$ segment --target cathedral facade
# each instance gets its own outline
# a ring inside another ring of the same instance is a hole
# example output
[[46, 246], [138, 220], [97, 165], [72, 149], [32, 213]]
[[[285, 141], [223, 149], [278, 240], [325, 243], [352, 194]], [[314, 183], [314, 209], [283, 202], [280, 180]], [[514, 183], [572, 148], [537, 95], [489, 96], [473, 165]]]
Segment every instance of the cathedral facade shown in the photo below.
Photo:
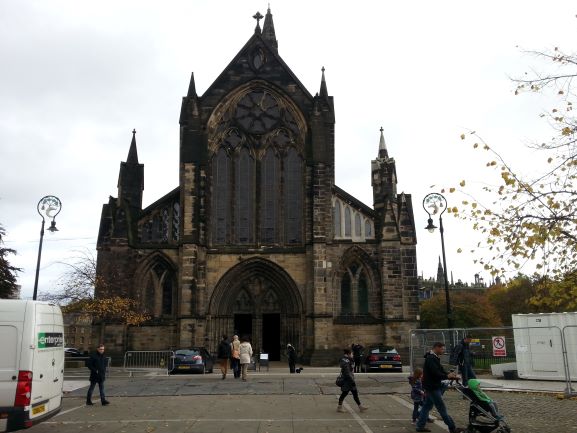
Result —
[[408, 331], [419, 323], [415, 227], [410, 194], [397, 194], [395, 161], [389, 157], [381, 129], [377, 158], [371, 162], [374, 206], [369, 207], [334, 184], [335, 116], [333, 96], [329, 96], [323, 70], [319, 92], [312, 96], [280, 57], [271, 12], [267, 11], [262, 29], [258, 20], [253, 36], [201, 97], [195, 91], [194, 75], [181, 105], [179, 186], [143, 210], [144, 166], [139, 162], [134, 132], [126, 162], [121, 163], [118, 184], [118, 197], [103, 205], [97, 248], [97, 275], [102, 282], [96, 293], [97, 298], [115, 294], [131, 297], [152, 317], [146, 324], [116, 332], [113, 324], [100, 324], [102, 336], [112, 350], [162, 350], [202, 345], [213, 351], [223, 334], [248, 335], [256, 351], [268, 353], [271, 360], [282, 358], [287, 342], [295, 346], [305, 361], [318, 365], [333, 363], [341, 349], [357, 341], [365, 346], [388, 343], [402, 349], [407, 347]]

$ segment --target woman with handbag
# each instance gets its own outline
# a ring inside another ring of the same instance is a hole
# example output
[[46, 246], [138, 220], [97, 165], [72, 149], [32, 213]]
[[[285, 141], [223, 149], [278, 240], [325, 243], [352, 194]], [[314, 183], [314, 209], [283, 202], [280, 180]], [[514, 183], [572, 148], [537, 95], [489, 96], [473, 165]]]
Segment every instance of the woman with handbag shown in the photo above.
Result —
[[337, 380], [337, 384], [342, 383], [341, 388], [341, 395], [338, 403], [337, 412], [345, 412], [342, 406], [344, 400], [350, 391], [351, 392], [355, 401], [357, 404], [360, 412], [365, 412], [368, 408], [362, 405], [359, 398], [353, 372], [354, 366], [352, 352], [350, 348], [344, 349], [344, 354], [340, 361], [341, 374]]
[[236, 379], [240, 378], [240, 343], [238, 335], [234, 335], [233, 340], [231, 344], [231, 367], [233, 371], [234, 377]]
[[240, 359], [239, 357], [241, 368], [242, 380], [245, 381], [247, 380], [247, 371], [250, 364], [253, 353], [252, 347], [246, 336], [243, 336], [242, 341], [240, 344], [239, 349]]

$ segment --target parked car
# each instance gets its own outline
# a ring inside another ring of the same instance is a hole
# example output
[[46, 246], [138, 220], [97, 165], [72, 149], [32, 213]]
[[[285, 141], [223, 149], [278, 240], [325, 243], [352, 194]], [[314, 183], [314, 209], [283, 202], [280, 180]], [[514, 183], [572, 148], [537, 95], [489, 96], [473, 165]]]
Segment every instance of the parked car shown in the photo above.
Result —
[[175, 351], [171, 373], [171, 374], [183, 372], [212, 373], [214, 366], [214, 359], [205, 348], [199, 347], [194, 347], [189, 349], [180, 349]]
[[77, 349], [75, 348], [64, 348], [64, 351], [65, 357], [84, 357], [85, 355]]
[[402, 365], [401, 358], [396, 349], [391, 346], [380, 346], [378, 347], [372, 347], [368, 349], [368, 354], [364, 360], [363, 369], [364, 372], [377, 371], [402, 371]]

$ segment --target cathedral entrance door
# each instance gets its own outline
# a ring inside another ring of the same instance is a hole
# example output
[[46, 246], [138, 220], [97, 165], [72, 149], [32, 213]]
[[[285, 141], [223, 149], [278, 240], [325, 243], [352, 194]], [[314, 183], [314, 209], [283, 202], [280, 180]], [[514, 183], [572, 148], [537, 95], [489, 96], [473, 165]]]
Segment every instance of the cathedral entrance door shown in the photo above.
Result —
[[280, 352], [281, 348], [280, 333], [280, 314], [263, 314], [262, 319], [262, 344], [263, 352], [269, 354], [269, 360], [274, 361], [280, 360]]
[[234, 331], [235, 335], [238, 335], [240, 339], [247, 337], [252, 342], [252, 314], [234, 314]]

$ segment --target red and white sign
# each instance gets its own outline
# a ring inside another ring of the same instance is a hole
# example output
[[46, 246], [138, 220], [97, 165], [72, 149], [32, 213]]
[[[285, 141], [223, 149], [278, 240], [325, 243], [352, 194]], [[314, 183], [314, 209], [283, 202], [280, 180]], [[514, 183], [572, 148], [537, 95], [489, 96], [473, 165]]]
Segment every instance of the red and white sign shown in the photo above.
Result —
[[503, 357], [507, 356], [506, 350], [505, 337], [503, 336], [493, 336], [492, 339], [493, 356], [498, 357]]

